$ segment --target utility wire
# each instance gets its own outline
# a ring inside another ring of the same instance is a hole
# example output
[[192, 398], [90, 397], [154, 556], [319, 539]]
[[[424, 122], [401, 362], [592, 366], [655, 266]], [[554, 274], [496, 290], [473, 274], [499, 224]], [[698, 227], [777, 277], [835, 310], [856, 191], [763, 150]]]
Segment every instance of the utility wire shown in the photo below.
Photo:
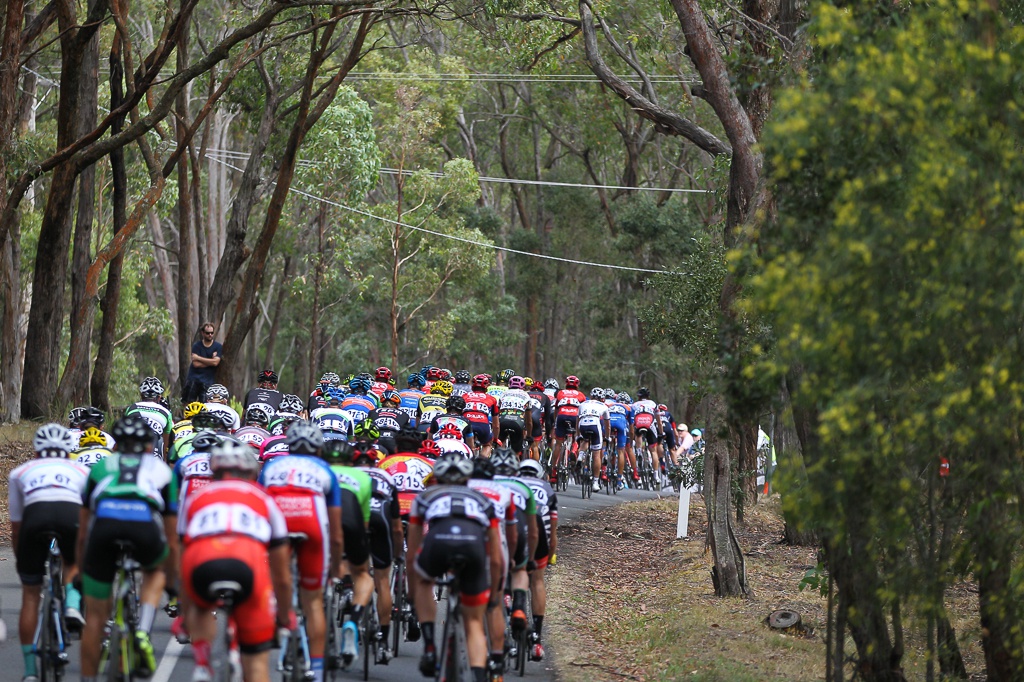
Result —
[[[475, 246], [531, 257], [587, 266], [655, 274], [685, 274], [661, 270], [648, 269], [571, 259], [513, 249], [444, 233], [386, 218], [327, 199], [302, 190], [292, 187], [288, 190], [294, 192], [302, 196], [354, 213], [394, 225]], [[210, 160], [240, 172], [244, 170], [243, 169], [211, 156]]]

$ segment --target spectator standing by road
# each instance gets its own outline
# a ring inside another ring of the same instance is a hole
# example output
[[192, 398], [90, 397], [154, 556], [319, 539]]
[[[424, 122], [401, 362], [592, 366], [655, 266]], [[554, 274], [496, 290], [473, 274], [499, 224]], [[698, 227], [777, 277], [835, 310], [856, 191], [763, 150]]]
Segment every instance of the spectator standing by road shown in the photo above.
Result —
[[220, 363], [223, 351], [222, 344], [214, 340], [215, 329], [213, 323], [207, 322], [202, 327], [202, 338], [194, 343], [191, 350], [191, 362], [182, 395], [182, 401], [186, 404], [203, 398], [208, 387], [215, 383], [216, 369]]

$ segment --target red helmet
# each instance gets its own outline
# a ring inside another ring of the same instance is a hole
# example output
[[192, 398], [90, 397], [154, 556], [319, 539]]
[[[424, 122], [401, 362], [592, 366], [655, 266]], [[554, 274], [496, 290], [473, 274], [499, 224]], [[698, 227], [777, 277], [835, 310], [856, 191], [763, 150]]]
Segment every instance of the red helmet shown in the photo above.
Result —
[[437, 434], [436, 439], [452, 439], [463, 440], [463, 434], [456, 425], [452, 423], [448, 423], [441, 428]]
[[375, 379], [383, 382], [387, 382], [392, 378], [392, 373], [390, 369], [384, 366], [378, 367], [375, 371]]
[[656, 408], [660, 411], [667, 412], [668, 410], [668, 406], [664, 404], [659, 404]]
[[567, 389], [578, 389], [580, 385], [580, 380], [576, 375], [571, 375], [566, 378], [565, 384]]
[[490, 382], [490, 377], [486, 374], [478, 374], [473, 377], [472, 382], [472, 389], [486, 389]]
[[418, 452], [421, 455], [431, 459], [436, 459], [440, 457], [442, 453], [440, 448], [434, 440], [426, 439], [420, 446]]
[[442, 379], [442, 369], [437, 367], [431, 367], [427, 372], [426, 379], [429, 381], [436, 381]]

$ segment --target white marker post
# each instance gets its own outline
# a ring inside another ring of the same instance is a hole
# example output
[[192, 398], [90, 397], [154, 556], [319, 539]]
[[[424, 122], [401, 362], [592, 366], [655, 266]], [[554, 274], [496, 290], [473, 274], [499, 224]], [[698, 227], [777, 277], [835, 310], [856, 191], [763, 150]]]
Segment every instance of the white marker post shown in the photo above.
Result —
[[690, 496], [693, 488], [682, 488], [680, 492], [677, 522], [677, 539], [688, 537], [688, 519], [690, 503]]

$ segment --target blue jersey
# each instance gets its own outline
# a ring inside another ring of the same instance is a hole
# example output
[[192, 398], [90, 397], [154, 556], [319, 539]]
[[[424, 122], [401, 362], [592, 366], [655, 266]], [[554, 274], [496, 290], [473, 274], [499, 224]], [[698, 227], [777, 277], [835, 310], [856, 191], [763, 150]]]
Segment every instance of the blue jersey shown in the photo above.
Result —
[[273, 458], [264, 464], [258, 480], [271, 494], [276, 496], [280, 494], [322, 495], [328, 507], [341, 507], [341, 490], [337, 479], [326, 462], [316, 457], [304, 455], [287, 455]]
[[423, 397], [424, 393], [416, 389], [411, 388], [400, 391], [400, 408], [409, 418], [409, 425], [413, 427], [417, 426], [417, 417], [419, 404], [419, 400]]
[[629, 424], [632, 423], [632, 409], [627, 405], [620, 402], [611, 402], [607, 404], [609, 415], [610, 428], [614, 431], [618, 430], [624, 433], [628, 431]]

